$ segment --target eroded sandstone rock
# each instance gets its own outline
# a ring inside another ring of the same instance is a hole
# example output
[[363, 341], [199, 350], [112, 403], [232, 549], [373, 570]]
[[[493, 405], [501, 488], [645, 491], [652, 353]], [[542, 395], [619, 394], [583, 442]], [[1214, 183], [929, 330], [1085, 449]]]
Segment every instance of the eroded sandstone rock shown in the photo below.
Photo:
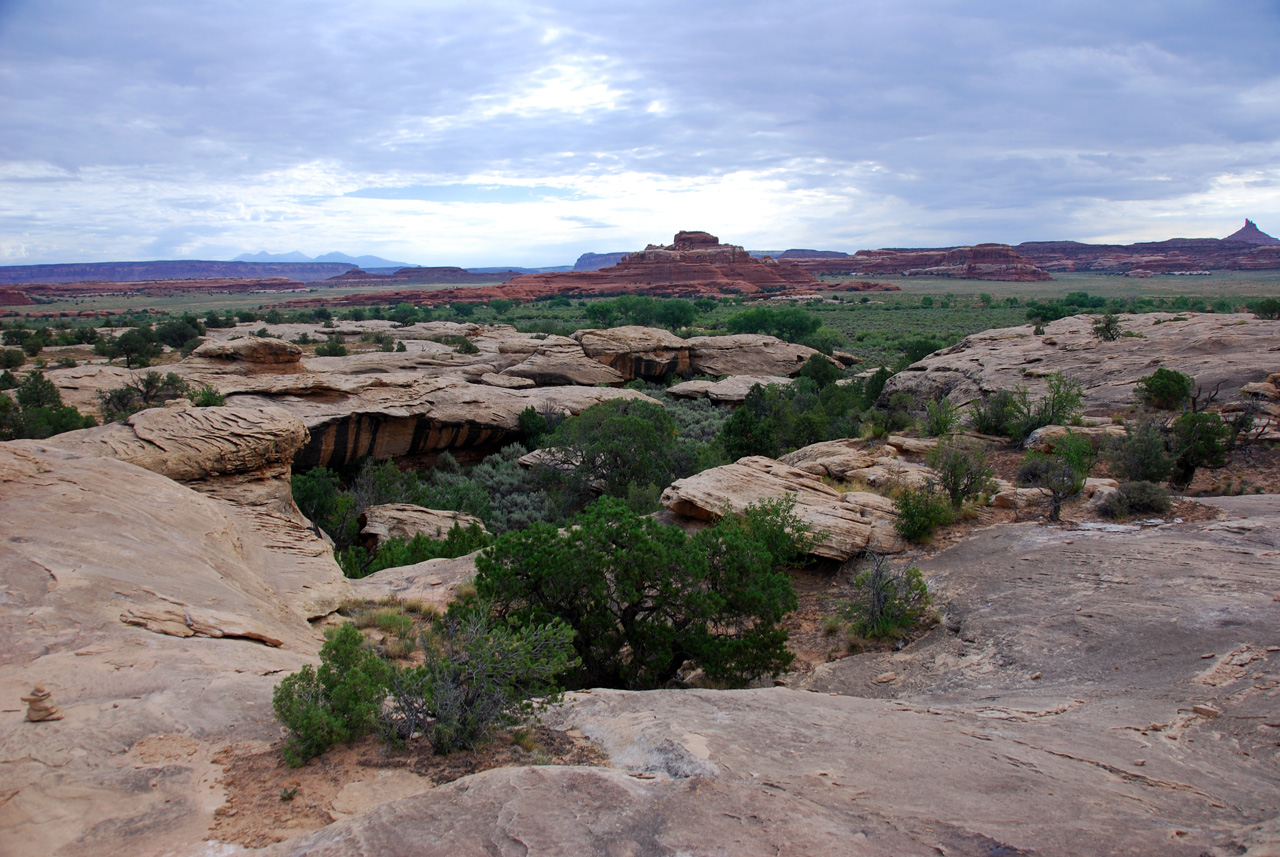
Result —
[[1276, 369], [1269, 351], [1280, 338], [1280, 321], [1262, 320], [1243, 314], [1154, 313], [1120, 316], [1121, 328], [1134, 334], [1107, 343], [1093, 334], [1094, 316], [1084, 315], [1057, 320], [1044, 326], [1045, 336], [1034, 336], [1031, 325], [992, 330], [968, 336], [958, 344], [926, 357], [888, 380], [883, 396], [904, 390], [922, 404], [946, 395], [956, 406], [972, 402], [986, 393], [1026, 386], [1034, 398], [1046, 391], [1045, 377], [1057, 371], [1082, 383], [1088, 413], [1108, 416], [1132, 403], [1135, 383], [1162, 367], [1193, 376], [1206, 395], [1218, 385], [1225, 391], [1239, 391], [1245, 384], [1262, 381]]
[[430, 539], [444, 539], [455, 525], [466, 530], [477, 526], [481, 532], [488, 532], [480, 519], [462, 512], [434, 510], [410, 504], [385, 504], [366, 507], [359, 520], [360, 529], [359, 539], [362, 546], [371, 551], [375, 551], [388, 539], [393, 538], [409, 540], [420, 533]]
[[820, 533], [811, 554], [843, 561], [865, 550], [896, 552], [903, 547], [892, 524], [896, 516], [891, 499], [867, 492], [840, 492], [826, 485], [815, 475], [771, 459], [757, 456], [744, 458], [733, 464], [715, 468], [675, 482], [664, 491], [661, 498], [662, 505], [676, 514], [701, 520], [714, 520], [726, 514], [742, 514], [748, 505], [790, 495], [796, 498], [794, 513]]

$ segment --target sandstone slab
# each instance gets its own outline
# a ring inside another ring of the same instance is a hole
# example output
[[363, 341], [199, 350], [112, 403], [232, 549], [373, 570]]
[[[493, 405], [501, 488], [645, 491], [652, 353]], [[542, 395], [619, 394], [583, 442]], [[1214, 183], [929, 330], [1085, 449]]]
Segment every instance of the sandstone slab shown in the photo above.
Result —
[[483, 532], [488, 532], [480, 519], [462, 512], [433, 510], [410, 504], [384, 504], [367, 507], [360, 517], [359, 539], [361, 544], [371, 551], [375, 551], [389, 538], [409, 540], [420, 534], [432, 539], [444, 539], [454, 526], [466, 529], [477, 527]]
[[969, 403], [990, 392], [1026, 386], [1035, 397], [1045, 390], [1044, 376], [1057, 371], [1082, 383], [1087, 409], [1090, 414], [1108, 415], [1132, 404], [1134, 384], [1161, 367], [1193, 376], [1206, 394], [1219, 384], [1233, 394], [1247, 384], [1262, 381], [1275, 370], [1276, 360], [1268, 352], [1280, 338], [1280, 321], [1260, 320], [1245, 314], [1156, 313], [1119, 316], [1124, 330], [1139, 335], [1105, 343], [1091, 332], [1097, 318], [1085, 315], [1061, 319], [1045, 325], [1045, 336], [1035, 336], [1030, 325], [985, 331], [965, 338], [958, 344], [927, 357], [889, 379], [883, 395], [906, 391], [922, 404], [946, 395], [956, 405]]
[[796, 498], [795, 514], [814, 528], [820, 535], [811, 552], [815, 555], [843, 561], [866, 549], [891, 553], [904, 548], [892, 525], [896, 515], [891, 501], [879, 495], [865, 492], [842, 493], [828, 486], [813, 474], [765, 457], [746, 457], [733, 464], [715, 468], [675, 482], [664, 491], [661, 498], [662, 505], [676, 514], [700, 520], [714, 520], [726, 514], [742, 514], [749, 504], [791, 496]]
[[702, 336], [689, 338], [691, 372], [719, 377], [732, 374], [762, 376], [795, 376], [811, 355], [821, 353], [806, 346], [785, 342], [773, 337], [755, 334], [738, 334], [722, 336]]

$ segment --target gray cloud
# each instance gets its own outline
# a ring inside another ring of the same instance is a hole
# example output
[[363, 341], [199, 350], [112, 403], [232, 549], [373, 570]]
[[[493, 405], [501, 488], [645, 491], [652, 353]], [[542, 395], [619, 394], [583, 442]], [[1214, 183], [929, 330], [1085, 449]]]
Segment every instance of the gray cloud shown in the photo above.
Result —
[[[799, 2], [515, 2], [351, 3], [338, 0], [198, 3], [14, 0], [0, 5], [0, 176], [15, 198], [0, 205], [4, 223], [38, 222], [39, 242], [0, 232], [8, 252], [50, 262], [98, 251], [73, 234], [114, 221], [112, 207], [135, 206], [117, 238], [140, 251], [232, 246], [255, 239], [295, 243], [252, 225], [298, 222], [298, 236], [319, 243], [356, 226], [336, 200], [383, 207], [401, 217], [432, 217], [431, 204], [592, 205], [576, 213], [557, 207], [541, 220], [631, 235], [678, 205], [650, 201], [642, 218], [635, 203], [596, 189], [618, 177], [646, 176], [699, 187], [746, 174], [779, 189], [761, 209], [757, 231], [808, 246], [837, 241], [893, 244], [1080, 237], [1097, 206], [1157, 203], [1210, 192], [1227, 176], [1241, 176], [1248, 210], [1230, 214], [1206, 207], [1196, 223], [1280, 216], [1273, 179], [1280, 155], [1280, 17], [1275, 3], [1152, 2], [1121, 3]], [[480, 223], [456, 236], [470, 253], [508, 255], [522, 240], [507, 233], [485, 243]], [[576, 238], [529, 234], [529, 245], [574, 247]], [[428, 258], [403, 241], [379, 253]]]

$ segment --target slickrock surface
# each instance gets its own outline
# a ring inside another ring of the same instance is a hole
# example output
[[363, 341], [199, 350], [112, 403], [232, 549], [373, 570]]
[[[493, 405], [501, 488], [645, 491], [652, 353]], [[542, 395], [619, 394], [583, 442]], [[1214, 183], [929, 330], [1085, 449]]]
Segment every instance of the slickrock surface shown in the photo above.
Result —
[[435, 539], [443, 539], [455, 524], [465, 530], [477, 526], [481, 531], [488, 532], [479, 518], [461, 512], [433, 510], [410, 504], [384, 504], [367, 507], [360, 517], [360, 543], [373, 551], [389, 538], [410, 539], [419, 534]]
[[754, 456], [740, 459], [733, 464], [710, 469], [685, 479], [677, 480], [662, 493], [661, 504], [675, 514], [700, 520], [715, 520], [727, 513], [742, 514], [749, 504], [791, 495], [796, 497], [795, 514], [823, 534], [811, 552], [815, 555], [843, 561], [866, 549], [893, 553], [904, 548], [892, 525], [896, 516], [891, 500], [869, 492], [840, 492], [828, 486], [813, 474], [765, 457]]
[[[319, 592], [346, 588], [335, 562], [294, 554], [296, 544], [234, 512], [233, 504], [202, 494], [141, 467], [50, 443], [17, 441], [0, 444], [0, 514], [6, 537], [0, 541], [0, 687], [7, 698], [0, 707], [0, 851], [7, 855], [153, 855], [194, 852], [221, 801], [212, 755], [231, 741], [271, 741], [279, 734], [270, 709], [270, 694], [279, 677], [313, 659], [321, 639], [308, 623]], [[50, 690], [65, 718], [52, 722], [26, 723], [19, 697], [38, 684]]]
[[385, 569], [350, 582], [357, 597], [370, 600], [397, 597], [407, 601], [419, 601], [445, 608], [453, 600], [457, 587], [475, 578], [478, 551], [457, 558], [428, 560], [414, 565]]
[[223, 512], [263, 540], [268, 549], [262, 560], [261, 574], [272, 588], [312, 617], [329, 613], [350, 593], [345, 580], [336, 571], [331, 548], [312, 531], [309, 523], [293, 503], [290, 485], [291, 463], [309, 436], [301, 420], [279, 408], [210, 407], [200, 408], [179, 406], [144, 410], [119, 423], [58, 435], [42, 443], [80, 455], [108, 458], [128, 462], [183, 483], [194, 490], [224, 501]]
[[967, 337], [956, 345], [919, 361], [887, 381], [884, 397], [903, 390], [912, 394], [920, 405], [944, 395], [957, 405], [970, 402], [989, 392], [1026, 385], [1035, 396], [1045, 390], [1045, 376], [1056, 371], [1082, 382], [1089, 413], [1110, 414], [1132, 403], [1134, 383], [1161, 367], [1192, 375], [1207, 395], [1221, 382], [1220, 404], [1235, 399], [1244, 384], [1261, 381], [1280, 366], [1280, 321], [1259, 320], [1247, 314], [1152, 314], [1119, 316], [1122, 328], [1144, 338], [1126, 337], [1107, 343], [1092, 334], [1095, 316], [1075, 316], [1046, 324], [1044, 336], [1035, 336], [1030, 325], [985, 331]]
[[877, 855], [1156, 854], [1183, 857], [1273, 854], [1280, 845], [1275, 743], [1280, 732], [1280, 615], [1274, 606], [1280, 497], [1218, 500], [1226, 515], [1221, 521], [1116, 532], [1067, 531], [1026, 524], [986, 530], [921, 565], [945, 608], [943, 624], [903, 650], [829, 663], [796, 687], [733, 691], [693, 690], [578, 694], [548, 719], [557, 728], [579, 730], [605, 749], [617, 770], [524, 768], [490, 772], [381, 808], [276, 848], [275, 855], [369, 855], [529, 853], [558, 854], [862, 854]]
[[687, 341], [691, 349], [691, 364], [695, 373], [716, 376], [732, 375], [783, 376], [796, 375], [811, 355], [821, 353], [806, 346], [786, 342], [773, 337], [756, 334], [738, 334], [734, 335], [690, 337]]

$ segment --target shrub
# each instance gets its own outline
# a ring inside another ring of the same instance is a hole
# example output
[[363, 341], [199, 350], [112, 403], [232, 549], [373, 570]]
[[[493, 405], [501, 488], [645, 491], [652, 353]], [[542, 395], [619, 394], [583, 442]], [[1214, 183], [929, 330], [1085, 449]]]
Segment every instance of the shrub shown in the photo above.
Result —
[[1163, 514], [1168, 513], [1172, 507], [1172, 499], [1168, 490], [1161, 485], [1148, 481], [1132, 481], [1122, 483], [1119, 491], [1126, 499], [1130, 510], [1136, 513]]
[[998, 436], [1008, 436], [1012, 431], [1011, 427], [1014, 416], [1014, 394], [1006, 390], [998, 390], [984, 396], [972, 410], [971, 417], [974, 429], [983, 434]]
[[1225, 463], [1228, 439], [1231, 433], [1231, 427], [1223, 422], [1219, 414], [1212, 412], [1185, 412], [1172, 423], [1174, 463], [1170, 483], [1180, 490], [1190, 484], [1199, 466], [1219, 467]]
[[1100, 317], [1098, 323], [1094, 325], [1093, 331], [1096, 336], [1104, 341], [1110, 342], [1115, 341], [1120, 338], [1123, 332], [1119, 319], [1111, 313], [1107, 313]]
[[938, 527], [950, 524], [953, 519], [953, 514], [947, 498], [930, 486], [903, 488], [894, 499], [894, 506], [897, 516], [893, 526], [905, 540], [919, 542], [928, 540]]
[[415, 534], [412, 539], [390, 538], [384, 541], [372, 555], [363, 547], [353, 546], [340, 551], [337, 558], [345, 576], [354, 579], [362, 578], [381, 570], [412, 565], [431, 559], [459, 557], [488, 546], [493, 539], [480, 527], [463, 527], [456, 521], [443, 538], [433, 538], [423, 533]]
[[577, 498], [586, 498], [595, 492], [615, 497], [625, 496], [629, 484], [669, 484], [674, 474], [675, 422], [662, 406], [640, 400], [614, 399], [589, 407], [576, 416], [566, 420], [547, 438], [545, 450], [554, 460], [553, 477]]
[[1272, 298], [1265, 298], [1257, 303], [1253, 310], [1257, 318], [1262, 319], [1275, 319], [1280, 318], [1280, 299]]
[[211, 385], [205, 384], [204, 386], [190, 392], [188, 396], [194, 405], [198, 407], [203, 407], [224, 406], [227, 398]]
[[342, 342], [341, 337], [334, 335], [328, 338], [327, 342], [321, 344], [316, 347], [315, 352], [316, 356], [325, 357], [338, 357], [347, 356], [348, 350]]
[[1162, 410], [1177, 410], [1183, 407], [1190, 399], [1195, 378], [1173, 370], [1158, 368], [1154, 373], [1139, 380], [1134, 389], [1135, 398], [1144, 404]]
[[1054, 522], [1060, 520], [1061, 507], [1064, 500], [1079, 493], [1096, 460], [1097, 454], [1090, 442], [1082, 436], [1069, 433], [1056, 442], [1054, 452], [1049, 455], [1037, 452], [1028, 453], [1017, 472], [1019, 485], [1044, 488], [1050, 492], [1051, 508], [1049, 519]]
[[955, 444], [940, 443], [929, 454], [927, 460], [929, 467], [935, 471], [938, 484], [950, 498], [953, 509], [959, 509], [965, 500], [991, 489], [994, 484], [994, 471], [986, 462], [985, 454], [979, 450], [971, 450]]
[[854, 633], [862, 637], [875, 639], [899, 636], [915, 627], [930, 615], [931, 598], [919, 568], [915, 566], [905, 567], [895, 566], [885, 555], [872, 553], [865, 556], [863, 570], [856, 575], [853, 581], [853, 595], [846, 613]]
[[1049, 425], [1067, 425], [1079, 418], [1083, 411], [1083, 391], [1081, 383], [1057, 372], [1046, 376], [1046, 393], [1038, 399], [1032, 400], [1026, 387], [1020, 387], [1013, 396], [1008, 428], [1011, 439], [1021, 441], [1037, 429]]
[[1174, 462], [1167, 448], [1167, 442], [1164, 433], [1156, 422], [1148, 420], [1126, 425], [1126, 437], [1113, 442], [1107, 454], [1112, 470], [1119, 478], [1136, 481], [1163, 482], [1169, 478]]
[[818, 354], [810, 356], [796, 377], [812, 379], [820, 389], [843, 378], [844, 374], [829, 358]]
[[124, 385], [98, 394], [100, 406], [104, 421], [111, 422], [121, 420], [139, 411], [163, 405], [166, 401], [186, 395], [189, 389], [185, 381], [174, 372], [163, 375], [156, 371], [150, 371], [141, 376], [136, 376]]
[[[751, 525], [727, 514], [715, 526], [692, 537], [629, 511], [619, 499], [601, 498], [562, 530], [542, 523], [503, 537], [477, 560], [476, 585], [480, 598], [491, 601], [495, 616], [527, 627], [561, 618], [574, 629], [574, 647], [582, 662], [566, 676], [571, 687], [607, 686], [634, 689], [663, 687], [688, 659], [700, 664], [711, 679], [739, 685], [761, 674], [778, 672], [792, 661], [781, 620], [798, 603], [788, 577], [776, 567], [774, 550], [751, 532]], [[808, 528], [791, 516], [778, 530], [802, 536]]]
[[374, 653], [364, 648], [362, 634], [353, 625], [345, 625], [331, 633], [320, 651], [321, 664], [318, 669], [308, 665], [281, 681], [273, 693], [273, 708], [277, 718], [289, 732], [282, 753], [289, 766], [297, 767], [336, 744], [348, 742], [366, 733], [375, 725], [390, 675], [389, 666]]
[[[39, 371], [31, 371], [15, 385], [15, 396], [0, 395], [0, 440], [25, 438], [42, 439], [65, 432], [95, 426], [97, 421], [92, 417], [80, 414], [74, 407], [63, 404], [58, 388]], [[17, 380], [5, 370], [11, 380]]]
[[21, 367], [25, 363], [26, 357], [24, 353], [19, 349], [11, 349], [7, 348], [0, 352], [0, 367], [7, 370]]
[[1128, 517], [1130, 510], [1129, 501], [1122, 491], [1117, 490], [1106, 495], [1098, 506], [1097, 511], [1101, 516], [1118, 520], [1123, 520]]
[[950, 434], [960, 419], [958, 411], [946, 396], [926, 404], [926, 414], [924, 422], [924, 431], [927, 436], [934, 437], [940, 437]]
[[543, 705], [555, 700], [555, 678], [578, 665], [572, 644], [573, 630], [561, 621], [515, 627], [492, 621], [483, 604], [463, 614], [435, 620], [421, 639], [425, 662], [413, 668], [393, 671], [388, 682], [393, 703], [385, 718], [389, 736], [405, 741], [416, 733], [424, 734], [437, 754], [472, 748], [487, 739], [494, 729], [513, 724], [534, 708], [531, 698], [538, 697]]

